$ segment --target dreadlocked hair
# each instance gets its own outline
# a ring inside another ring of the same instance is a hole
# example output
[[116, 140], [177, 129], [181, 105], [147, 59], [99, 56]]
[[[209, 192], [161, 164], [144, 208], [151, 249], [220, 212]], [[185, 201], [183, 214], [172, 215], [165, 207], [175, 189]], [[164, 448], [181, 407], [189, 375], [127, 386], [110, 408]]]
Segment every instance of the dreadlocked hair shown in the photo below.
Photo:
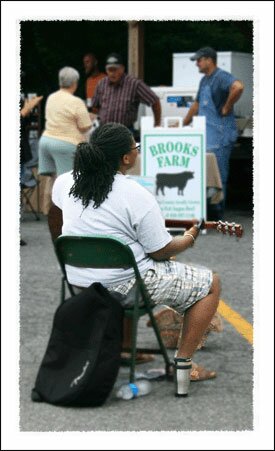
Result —
[[85, 209], [89, 204], [93, 200], [93, 207], [98, 208], [108, 196], [113, 184], [115, 175], [119, 168], [122, 156], [131, 151], [131, 147], [133, 143], [133, 137], [131, 132], [124, 125], [116, 123], [107, 123], [97, 128], [91, 136], [90, 143], [80, 143], [77, 147], [74, 162], [73, 175], [74, 183], [68, 195], [73, 195], [74, 198], [80, 199]]

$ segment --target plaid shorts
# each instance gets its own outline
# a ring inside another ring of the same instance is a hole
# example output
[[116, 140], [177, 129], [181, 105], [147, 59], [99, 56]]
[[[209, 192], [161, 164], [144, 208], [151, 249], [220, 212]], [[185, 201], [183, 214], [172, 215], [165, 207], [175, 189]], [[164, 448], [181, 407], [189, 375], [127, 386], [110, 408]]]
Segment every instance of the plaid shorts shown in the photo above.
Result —
[[[187, 309], [195, 303], [206, 296], [209, 292], [213, 279], [213, 275], [212, 271], [206, 268], [202, 268], [184, 264], [173, 260], [168, 261], [154, 262], [154, 268], [147, 271], [143, 277], [143, 280], [153, 303], [169, 306], [181, 314]], [[134, 302], [134, 298], [131, 294], [135, 288], [135, 278], [124, 283], [109, 287], [108, 285], [108, 291], [116, 291], [123, 295], [127, 295], [128, 301], [126, 300], [125, 305], [129, 306]]]

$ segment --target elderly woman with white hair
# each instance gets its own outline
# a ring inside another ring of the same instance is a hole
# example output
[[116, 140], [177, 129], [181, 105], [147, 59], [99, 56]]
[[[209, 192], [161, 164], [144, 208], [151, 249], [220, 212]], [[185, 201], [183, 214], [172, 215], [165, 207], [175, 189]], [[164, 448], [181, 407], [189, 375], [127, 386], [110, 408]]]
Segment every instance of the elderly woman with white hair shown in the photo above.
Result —
[[[87, 141], [87, 133], [91, 128], [92, 123], [87, 109], [83, 100], [73, 95], [78, 87], [79, 75], [78, 71], [70, 67], [64, 67], [59, 72], [59, 85], [60, 89], [49, 96], [46, 102], [45, 115], [45, 129], [39, 141], [39, 165], [38, 170], [39, 174], [51, 176], [50, 189], [45, 189], [45, 196], [50, 196], [52, 183], [57, 176], [69, 171], [73, 168], [73, 160], [77, 144]], [[44, 205], [43, 212], [46, 213], [49, 208], [44, 200]]]

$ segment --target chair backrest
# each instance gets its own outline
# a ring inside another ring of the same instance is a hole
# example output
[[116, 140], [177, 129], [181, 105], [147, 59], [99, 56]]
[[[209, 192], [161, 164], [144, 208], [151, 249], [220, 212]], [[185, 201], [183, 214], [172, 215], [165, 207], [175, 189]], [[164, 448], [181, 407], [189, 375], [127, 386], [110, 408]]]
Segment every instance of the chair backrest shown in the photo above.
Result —
[[78, 267], [93, 268], [133, 268], [135, 273], [136, 278], [139, 282], [141, 278], [132, 249], [119, 239], [104, 235], [62, 235], [57, 238], [54, 243], [57, 256], [64, 273], [65, 275], [65, 264]]

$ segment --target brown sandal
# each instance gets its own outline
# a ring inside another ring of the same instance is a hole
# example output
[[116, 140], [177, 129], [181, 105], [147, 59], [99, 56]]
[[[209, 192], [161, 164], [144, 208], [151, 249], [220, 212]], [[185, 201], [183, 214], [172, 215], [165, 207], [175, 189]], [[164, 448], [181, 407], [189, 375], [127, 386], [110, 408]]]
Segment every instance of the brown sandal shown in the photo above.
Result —
[[203, 367], [196, 364], [197, 363], [192, 362], [192, 367], [190, 375], [190, 380], [193, 381], [201, 381], [215, 378], [217, 375], [218, 374], [214, 371], [211, 371], [207, 370]]
[[[192, 366], [190, 374], [190, 381], [202, 381], [215, 378], [217, 377], [217, 372], [215, 371], [211, 371], [207, 370], [203, 367], [198, 365], [194, 362], [192, 360]], [[173, 377], [174, 373], [174, 367], [171, 367], [170, 372], [170, 376]]]

